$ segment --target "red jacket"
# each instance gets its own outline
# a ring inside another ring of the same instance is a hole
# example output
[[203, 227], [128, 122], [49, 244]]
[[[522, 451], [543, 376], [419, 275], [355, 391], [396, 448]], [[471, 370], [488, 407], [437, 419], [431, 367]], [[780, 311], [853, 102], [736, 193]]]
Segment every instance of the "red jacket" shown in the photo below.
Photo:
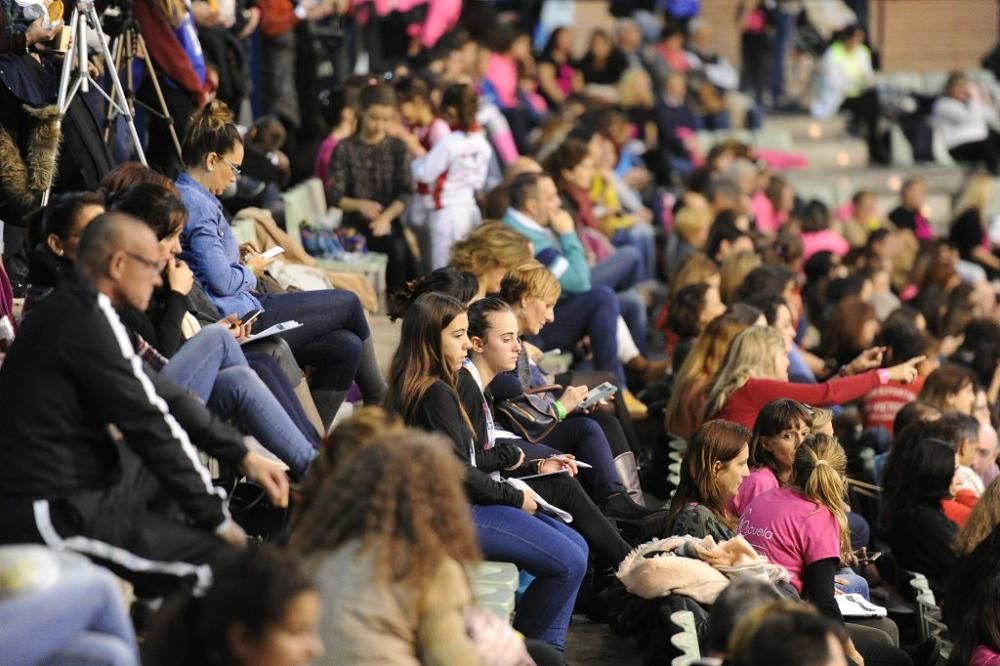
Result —
[[823, 406], [839, 404], [857, 399], [881, 384], [879, 371], [873, 370], [858, 375], [833, 379], [828, 382], [817, 384], [794, 383], [785, 381], [766, 379], [751, 379], [739, 389], [731, 395], [725, 406], [711, 418], [739, 423], [751, 430], [760, 410], [771, 401], [783, 398], [794, 399], [812, 406]]
[[210, 89], [200, 78], [169, 23], [156, 7], [152, 0], [135, 0], [133, 6], [134, 16], [141, 26], [141, 32], [150, 56], [153, 60], [159, 74], [169, 78], [201, 102]]

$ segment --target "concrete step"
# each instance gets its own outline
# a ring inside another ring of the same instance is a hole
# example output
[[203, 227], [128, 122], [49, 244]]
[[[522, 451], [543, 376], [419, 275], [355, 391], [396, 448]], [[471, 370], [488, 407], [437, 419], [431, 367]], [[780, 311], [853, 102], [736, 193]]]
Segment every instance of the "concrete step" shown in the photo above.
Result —
[[780, 129], [788, 132], [797, 143], [802, 141], [837, 138], [846, 136], [847, 128], [847, 116], [836, 116], [826, 119], [817, 119], [805, 114], [797, 114], [795, 115], [777, 115], [765, 117], [764, 127], [768, 129]]
[[843, 138], [839, 139], [819, 139], [811, 141], [797, 141], [791, 150], [804, 154], [808, 161], [808, 167], [805, 171], [820, 169], [841, 169], [865, 167], [869, 164], [869, 158], [867, 146], [863, 140], [852, 138]]

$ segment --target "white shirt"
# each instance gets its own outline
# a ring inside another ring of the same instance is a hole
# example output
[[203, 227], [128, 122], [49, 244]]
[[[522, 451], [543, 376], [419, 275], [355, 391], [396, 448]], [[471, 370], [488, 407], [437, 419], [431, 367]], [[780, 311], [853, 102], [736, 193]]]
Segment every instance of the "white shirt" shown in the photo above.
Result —
[[467, 205], [475, 203], [475, 193], [485, 185], [493, 149], [481, 131], [471, 132], [453, 131], [437, 143], [426, 155], [411, 162], [411, 172], [414, 180], [430, 191], [424, 195], [430, 210], [439, 209], [454, 205]]
[[945, 146], [950, 149], [961, 145], [985, 140], [988, 135], [990, 122], [995, 120], [996, 113], [989, 107], [974, 99], [966, 103], [952, 97], [945, 96], [938, 99], [934, 104], [931, 120], [932, 125], [939, 134]]

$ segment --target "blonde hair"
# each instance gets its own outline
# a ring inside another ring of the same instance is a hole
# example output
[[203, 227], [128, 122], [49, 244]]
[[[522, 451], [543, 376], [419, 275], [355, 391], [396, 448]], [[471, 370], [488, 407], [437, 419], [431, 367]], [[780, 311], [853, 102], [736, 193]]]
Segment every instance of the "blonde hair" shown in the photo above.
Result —
[[[652, 88], [652, 83], [648, 73], [643, 68], [629, 68], [622, 74], [617, 87], [619, 105], [626, 109], [638, 107], [651, 108], [655, 103]], [[640, 85], [639, 79], [645, 76], [647, 80], [645, 85]]]
[[500, 295], [503, 300], [513, 307], [519, 305], [522, 298], [537, 298], [548, 303], [555, 303], [561, 295], [561, 286], [550, 270], [538, 261], [532, 260], [518, 266], [507, 272], [501, 283]]
[[531, 243], [526, 237], [499, 221], [485, 221], [470, 232], [466, 237], [453, 245], [451, 251], [451, 265], [460, 270], [468, 271], [480, 278], [489, 270], [498, 268], [508, 270], [532, 259]]
[[776, 361], [777, 355], [785, 353], [784, 341], [781, 335], [772, 327], [753, 326], [740, 333], [733, 339], [724, 361], [714, 381], [704, 412], [704, 418], [710, 418], [720, 411], [732, 395], [752, 378], [775, 379], [779, 377]]
[[748, 251], [744, 251], [736, 253], [730, 253], [723, 262], [720, 271], [720, 294], [722, 302], [728, 305], [737, 289], [751, 271], [762, 264], [761, 258], [756, 252]]
[[679, 211], [676, 216], [674, 222], [674, 229], [680, 238], [690, 243], [695, 238], [697, 234], [702, 233], [710, 227], [712, 220], [711, 211], [686, 206]]
[[[683, 399], [692, 391], [700, 391], [703, 400], [711, 382], [722, 363], [732, 340], [748, 326], [743, 321], [728, 312], [710, 321], [704, 331], [699, 335], [676, 375], [664, 420], [666, 431], [674, 434], [687, 435], [677, 431], [684, 407]], [[700, 415], [696, 415], [696, 423], [701, 423]], [[702, 405], [702, 399], [693, 404]]]
[[970, 208], [976, 208], [981, 214], [985, 215], [990, 207], [994, 192], [994, 182], [991, 176], [982, 173], [971, 176], [955, 202], [954, 210], [958, 215]]
[[808, 499], [827, 508], [834, 515], [839, 527], [839, 537], [842, 556], [848, 555], [851, 551], [850, 537], [844, 505], [847, 461], [845, 452], [835, 437], [819, 434], [814, 434], [806, 437], [796, 451], [792, 467], [791, 486], [799, 491]]
[[681, 263], [670, 282], [667, 302], [669, 303], [680, 290], [687, 286], [708, 282], [711, 278], [718, 275], [718, 267], [715, 262], [699, 251], [687, 256]]
[[834, 414], [832, 410], [824, 408], [813, 407], [812, 410], [811, 431], [815, 433], [828, 424], [832, 423]]
[[964, 526], [960, 530], [955, 541], [954, 550], [960, 557], [969, 555], [1000, 523], [1000, 483], [994, 478], [977, 502]]

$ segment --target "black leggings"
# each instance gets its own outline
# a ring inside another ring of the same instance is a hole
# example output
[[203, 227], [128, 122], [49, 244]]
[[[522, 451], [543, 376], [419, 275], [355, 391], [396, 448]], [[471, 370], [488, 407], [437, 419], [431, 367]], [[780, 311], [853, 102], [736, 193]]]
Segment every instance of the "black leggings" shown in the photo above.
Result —
[[593, 556], [596, 568], [616, 567], [630, 551], [630, 547], [590, 498], [577, 480], [565, 475], [557, 475], [526, 480], [527, 484], [548, 502], [568, 512], [573, 516], [573, 520], [569, 525], [585, 539]]
[[863, 125], [871, 159], [884, 164], [887, 160], [886, 151], [880, 140], [878, 133], [878, 126], [880, 114], [880, 107], [877, 89], [871, 88], [857, 96], [845, 99], [841, 106], [841, 110], [849, 112], [855, 121]]
[[957, 160], [984, 163], [993, 175], [997, 175], [1000, 164], [1000, 135], [991, 129], [986, 139], [980, 141], [958, 145], [950, 149], [951, 156]]

